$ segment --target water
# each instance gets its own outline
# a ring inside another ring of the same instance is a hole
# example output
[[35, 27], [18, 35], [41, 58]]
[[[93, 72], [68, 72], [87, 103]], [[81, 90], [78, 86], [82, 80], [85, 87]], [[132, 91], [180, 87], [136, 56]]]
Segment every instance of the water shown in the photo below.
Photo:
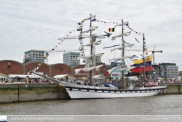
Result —
[[20, 103], [16, 103], [0, 104], [0, 115], [182, 115], [182, 105], [181, 103], [182, 99], [182, 95], [159, 95], [157, 96], [147, 97], [131, 98], [127, 98], [105, 99], [98, 99], [76, 100], [64, 100], [46, 101], [24, 102]]

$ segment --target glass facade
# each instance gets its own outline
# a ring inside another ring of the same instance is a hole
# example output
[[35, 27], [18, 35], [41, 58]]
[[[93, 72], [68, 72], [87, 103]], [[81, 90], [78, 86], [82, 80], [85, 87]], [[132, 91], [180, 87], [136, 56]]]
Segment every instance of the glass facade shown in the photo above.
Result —
[[170, 78], [177, 78], [179, 73], [178, 70], [178, 68], [175, 63], [163, 63], [159, 64], [159, 69], [161, 73], [162, 78], [163, 77]]
[[[97, 65], [97, 63], [101, 63], [101, 57], [100, 56], [96, 56], [95, 60]], [[86, 62], [88, 62], [88, 64], [91, 63], [90, 60], [91, 62], [91, 58], [88, 58], [87, 60], [86, 58]]]
[[68, 65], [71, 66], [75, 66], [80, 65], [80, 60], [77, 60], [78, 57], [80, 57], [80, 52], [66, 52], [68, 53], [64, 53], [63, 56], [63, 63]]
[[44, 62], [47, 60], [43, 58], [46, 57], [46, 52], [41, 50], [31, 50], [29, 51], [24, 52], [24, 63], [37, 62]]

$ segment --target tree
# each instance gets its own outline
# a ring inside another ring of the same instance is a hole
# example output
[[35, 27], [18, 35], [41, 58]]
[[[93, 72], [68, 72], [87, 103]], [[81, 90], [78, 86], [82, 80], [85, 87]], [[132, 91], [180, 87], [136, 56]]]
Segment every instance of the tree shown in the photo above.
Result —
[[109, 77], [110, 82], [113, 78], [114, 77]]
[[167, 80], [166, 76], [165, 78], [164, 76], [164, 80]]
[[65, 76], [65, 77], [67, 81], [69, 77], [67, 76]]
[[129, 80], [129, 78], [125, 78], [125, 80]]
[[79, 77], [78, 80], [81, 80], [81, 77]]
[[120, 78], [116, 77], [116, 81], [117, 80]]

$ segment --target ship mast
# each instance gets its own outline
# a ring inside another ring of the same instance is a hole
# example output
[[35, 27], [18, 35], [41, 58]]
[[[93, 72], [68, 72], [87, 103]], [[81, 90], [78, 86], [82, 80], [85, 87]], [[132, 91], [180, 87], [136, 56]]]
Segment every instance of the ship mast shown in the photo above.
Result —
[[[124, 71], [121, 72], [122, 78], [122, 89], [125, 89], [125, 84], [126, 86], [124, 79]], [[124, 41], [123, 28], [123, 18], [122, 20], [122, 36], [121, 45], [124, 47], [125, 45]], [[124, 59], [122, 59], [122, 60], [121, 64], [122, 63], [121, 67], [123, 68], [125, 64]], [[123, 54], [120, 56], [124, 57], [124, 48], [121, 50], [121, 54]]]
[[[92, 54], [93, 47], [92, 38], [92, 31], [90, 31], [90, 43], [92, 43], [91, 46], [91, 56]], [[90, 84], [92, 84], [92, 71], [89, 72], [90, 78]], [[92, 56], [90, 59], [91, 63], [91, 66], [93, 66], [93, 62], [92, 58], [93, 60]], [[91, 19], [90, 20], [90, 27], [91, 29], [92, 25]], [[90, 12], [90, 17], [91, 18], [91, 17], [92, 16]]]
[[143, 80], [142, 85], [145, 81], [145, 44], [146, 46], [145, 41], [144, 32], [143, 35]]

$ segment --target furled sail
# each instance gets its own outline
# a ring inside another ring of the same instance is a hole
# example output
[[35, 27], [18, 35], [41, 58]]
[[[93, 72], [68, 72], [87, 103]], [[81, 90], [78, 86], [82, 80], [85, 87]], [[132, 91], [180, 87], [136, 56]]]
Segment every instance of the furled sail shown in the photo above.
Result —
[[99, 27], [97, 26], [91, 26], [93, 27], [89, 27], [91, 28], [87, 30], [82, 32], [79, 36], [80, 38], [82, 34], [87, 33], [90, 31], [93, 31]]
[[95, 69], [97, 70], [104, 65], [97, 65], [99, 66], [95, 66], [86, 68], [75, 69], [75, 74], [77, 74], [81, 71], [87, 72], [91, 71]]
[[[82, 51], [84, 46], [91, 46], [92, 44], [92, 43], [90, 43], [85, 45], [79, 46], [81, 47], [77, 50]], [[95, 42], [93, 44], [98, 45], [100, 44], [102, 40], [99, 40]]]
[[111, 69], [106, 71], [110, 74], [115, 70], [116, 70], [121, 72], [127, 70], [129, 73], [131, 68], [132, 69], [136, 67], [127, 67], [121, 68], [121, 66], [116, 66], [118, 67], [114, 67]]
[[137, 55], [133, 55], [129, 56], [122, 57], [111, 59], [108, 61], [115, 60], [121, 60], [127, 58], [132, 59]]
[[104, 53], [97, 53], [99, 54], [85, 56], [82, 57], [78, 57], [77, 60], [79, 60], [83, 58], [85, 59], [90, 58], [94, 56], [103, 56]]
[[121, 72], [127, 69], [127, 67], [123, 68], [119, 68], [115, 70], [120, 71], [121, 71]]
[[117, 49], [121, 50], [122, 49], [126, 47], [132, 48], [131, 47], [135, 44], [130, 44], [125, 46], [124, 46], [112, 49], [111, 52]]
[[110, 39], [113, 40], [115, 40], [117, 36], [118, 37], [119, 37], [123, 36], [121, 35], [128, 36], [131, 34], [131, 31], [127, 32], [123, 34], [120, 34], [116, 36], [114, 36]]
[[114, 67], [108, 70], [106, 71], [110, 74], [118, 67]]

